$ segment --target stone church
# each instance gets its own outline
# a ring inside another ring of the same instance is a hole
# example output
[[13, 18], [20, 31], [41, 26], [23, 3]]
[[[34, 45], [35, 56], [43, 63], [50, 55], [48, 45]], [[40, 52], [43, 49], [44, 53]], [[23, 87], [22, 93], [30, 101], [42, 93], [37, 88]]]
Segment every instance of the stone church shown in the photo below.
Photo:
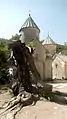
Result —
[[22, 26], [21, 27], [19, 31], [20, 33], [21, 38], [20, 36], [21, 41], [26, 43], [27, 44], [32, 41], [33, 41], [35, 47], [34, 54], [33, 56], [36, 67], [41, 77], [41, 79], [47, 81], [47, 80], [51, 80], [52, 78], [52, 55], [55, 51], [56, 50], [56, 46], [54, 42], [52, 40], [48, 34], [48, 36], [46, 40], [45, 39], [42, 45], [41, 42], [39, 40], [40, 30], [32, 18], [30, 14], [29, 15], [29, 16]]

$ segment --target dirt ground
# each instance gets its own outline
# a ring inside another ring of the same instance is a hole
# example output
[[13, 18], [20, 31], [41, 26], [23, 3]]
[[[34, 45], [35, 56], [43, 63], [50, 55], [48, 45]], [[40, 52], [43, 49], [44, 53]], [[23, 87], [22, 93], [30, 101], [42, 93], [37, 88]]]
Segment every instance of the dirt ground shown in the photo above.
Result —
[[[21, 109], [21, 111], [16, 115], [16, 119], [67, 119], [67, 105], [63, 105], [52, 102], [45, 100], [43, 101], [38, 101], [35, 106], [30, 105]], [[9, 101], [11, 98], [11, 96], [8, 91], [0, 90], [0, 107], [5, 103]], [[55, 90], [63, 92], [67, 92], [67, 83], [59, 83], [55, 84], [50, 84], [53, 85], [53, 90]], [[0, 117], [0, 119], [9, 119], [5, 116], [1, 116], [3, 117]]]

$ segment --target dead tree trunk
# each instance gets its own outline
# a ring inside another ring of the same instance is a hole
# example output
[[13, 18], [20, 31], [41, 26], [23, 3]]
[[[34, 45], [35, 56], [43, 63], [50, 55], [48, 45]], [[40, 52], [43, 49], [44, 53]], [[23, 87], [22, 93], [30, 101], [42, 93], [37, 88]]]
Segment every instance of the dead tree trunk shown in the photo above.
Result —
[[[25, 91], [30, 92], [32, 93], [33, 87], [32, 88], [32, 83], [30, 79], [31, 79], [30, 76], [30, 70], [37, 78], [38, 79], [40, 80], [40, 76], [36, 69], [35, 65], [34, 64], [33, 58], [30, 52], [29, 53], [29, 49], [24, 45], [26, 44], [23, 44], [19, 41], [18, 41], [14, 43], [12, 47], [13, 53], [13, 55], [15, 58], [17, 64], [16, 68], [17, 66], [17, 73], [16, 73], [18, 81], [19, 81], [19, 84], [22, 84], [24, 88]], [[19, 90], [17, 89], [19, 88], [15, 88], [15, 91], [17, 92], [19, 91], [16, 91], [16, 89]], [[14, 94], [16, 95], [18, 94]]]

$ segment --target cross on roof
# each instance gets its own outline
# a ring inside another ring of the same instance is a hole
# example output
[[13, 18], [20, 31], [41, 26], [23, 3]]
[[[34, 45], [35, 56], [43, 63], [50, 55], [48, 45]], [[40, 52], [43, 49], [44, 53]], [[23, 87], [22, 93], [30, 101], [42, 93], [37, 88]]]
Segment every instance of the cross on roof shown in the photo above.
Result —
[[29, 10], [29, 16], [31, 16], [31, 10]]

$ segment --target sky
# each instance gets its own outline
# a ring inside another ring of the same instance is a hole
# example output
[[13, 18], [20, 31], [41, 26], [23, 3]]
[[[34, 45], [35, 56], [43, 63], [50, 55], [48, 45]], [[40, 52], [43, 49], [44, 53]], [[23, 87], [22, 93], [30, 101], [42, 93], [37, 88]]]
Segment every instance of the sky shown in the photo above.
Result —
[[29, 14], [29, 10], [31, 15], [31, 16], [40, 29], [40, 40], [46, 39], [46, 38], [48, 34], [48, 31], [51, 37], [56, 43], [59, 43], [64, 44], [62, 43], [67, 42], [67, 0], [0, 0], [0, 38], [8, 38], [8, 39], [12, 37], [12, 35], [16, 35], [14, 34], [19, 33], [19, 30], [27, 18], [28, 18]]

